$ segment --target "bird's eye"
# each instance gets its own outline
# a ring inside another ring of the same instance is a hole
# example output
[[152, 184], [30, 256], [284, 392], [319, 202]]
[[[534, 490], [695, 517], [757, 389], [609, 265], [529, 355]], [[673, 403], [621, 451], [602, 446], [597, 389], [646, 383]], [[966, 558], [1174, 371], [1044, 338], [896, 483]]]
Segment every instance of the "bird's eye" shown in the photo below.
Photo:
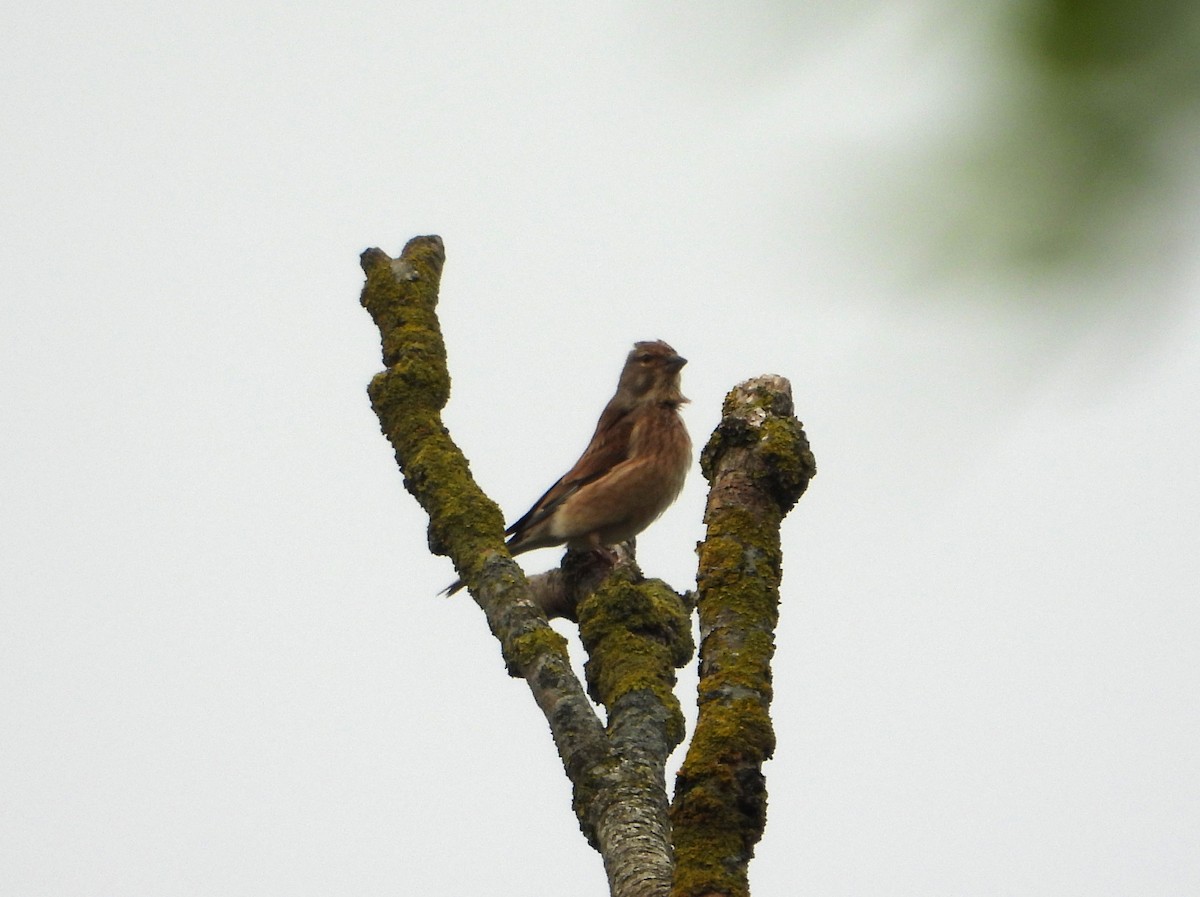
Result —
[[643, 354], [638, 357], [638, 361], [643, 364], [647, 364], [653, 360], [653, 356], [649, 354]]

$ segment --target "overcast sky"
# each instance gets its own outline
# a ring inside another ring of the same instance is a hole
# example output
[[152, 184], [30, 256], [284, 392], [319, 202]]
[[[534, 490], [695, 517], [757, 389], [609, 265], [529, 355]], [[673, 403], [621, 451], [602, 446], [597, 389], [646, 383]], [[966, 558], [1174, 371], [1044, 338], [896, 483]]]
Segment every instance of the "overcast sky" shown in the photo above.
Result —
[[[454, 571], [426, 550], [424, 515], [406, 492], [364, 392], [379, 363], [378, 333], [359, 304], [361, 250], [437, 232], [448, 248], [440, 310], [455, 388], [445, 418], [482, 485], [514, 520], [582, 451], [632, 341], [664, 338], [685, 356], [686, 419], [698, 447], [708, 438], [728, 388], [760, 372], [789, 377], [820, 473], [784, 526], [785, 573], [776, 672], [777, 758], [768, 765], [769, 821], [750, 875], [755, 895], [1179, 895], [1200, 893], [1197, 637], [1200, 362], [1196, 214], [1139, 214], [1136, 244], [1158, 247], [1050, 275], [969, 262], [992, 247], [941, 260], [920, 205], [923, 142], [968, 121], [994, 73], [981, 68], [973, 26], [924, 6], [782, 16], [698, 3], [687, 15], [618, 4], [55, 4], [9, 10], [0, 46], [5, 162], [0, 179], [0, 378], [3, 388], [0, 603], [0, 894], [39, 895], [604, 894], [602, 865], [580, 836], [546, 725], [467, 597], [435, 598]], [[680, 501], [638, 542], [643, 568], [684, 590], [692, 583], [705, 489], [697, 466]], [[534, 572], [557, 562], [548, 550], [521, 559]]]

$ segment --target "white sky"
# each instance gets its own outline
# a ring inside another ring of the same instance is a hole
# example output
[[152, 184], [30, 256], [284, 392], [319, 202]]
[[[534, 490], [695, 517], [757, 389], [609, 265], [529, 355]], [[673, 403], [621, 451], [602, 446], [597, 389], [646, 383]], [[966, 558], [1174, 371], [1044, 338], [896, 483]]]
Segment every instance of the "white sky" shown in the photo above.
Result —
[[[411, 235], [439, 232], [448, 246], [441, 309], [455, 387], [446, 418], [482, 484], [513, 519], [577, 457], [633, 340], [663, 337], [686, 356], [687, 419], [698, 447], [709, 435], [726, 389], [759, 372], [789, 376], [821, 473], [784, 527], [785, 571], [768, 828], [751, 871], [755, 895], [1200, 894], [1200, 766], [1197, 762], [1197, 396], [1200, 271], [1186, 253], [1059, 283], [965, 275], [920, 281], [914, 243], [858, 221], [925, 135], [955, 123], [976, 80], [951, 23], [926, 6], [888, 13], [862, 3], [850, 19], [723, 15], [714, 3], [678, 15], [617, 4], [211, 4], [203, 7], [51, 5], [10, 10], [0, 42], [0, 107], [6, 127], [0, 215], [3, 548], [0, 579], [0, 893], [15, 896], [605, 893], [600, 861], [579, 836], [550, 738], [523, 684], [508, 678], [476, 606], [433, 596], [454, 574], [425, 550], [424, 516], [406, 492], [364, 394], [379, 364], [377, 333], [358, 303], [360, 250], [376, 244], [394, 255]], [[642, 566], [683, 589], [692, 579], [705, 489], [697, 469], [678, 505], [640, 540]], [[532, 571], [556, 562], [546, 551], [526, 557]], [[1176, 221], [1181, 246], [1197, 229]]]

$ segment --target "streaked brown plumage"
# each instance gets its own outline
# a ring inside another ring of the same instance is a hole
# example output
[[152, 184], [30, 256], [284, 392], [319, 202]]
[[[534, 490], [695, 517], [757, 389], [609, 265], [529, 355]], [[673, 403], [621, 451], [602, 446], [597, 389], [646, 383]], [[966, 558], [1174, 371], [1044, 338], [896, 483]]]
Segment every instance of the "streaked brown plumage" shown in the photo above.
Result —
[[[678, 409], [689, 400], [680, 392], [680, 370], [687, 362], [663, 341], [637, 342], [627, 358], [614, 396], [605, 407], [588, 447], [573, 467], [540, 498], [528, 512], [507, 529], [508, 546], [513, 555], [565, 543], [575, 549], [600, 549], [632, 538], [649, 526], [678, 496], [691, 463], [691, 442]], [[464, 585], [457, 580], [445, 593], [452, 594]]]

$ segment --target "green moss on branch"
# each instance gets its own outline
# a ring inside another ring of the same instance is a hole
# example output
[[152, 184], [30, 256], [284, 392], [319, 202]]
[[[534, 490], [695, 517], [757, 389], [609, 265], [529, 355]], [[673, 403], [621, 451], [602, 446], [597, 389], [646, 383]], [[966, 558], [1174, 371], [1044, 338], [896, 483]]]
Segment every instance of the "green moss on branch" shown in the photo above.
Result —
[[804, 491], [816, 468], [801, 425], [792, 415], [790, 387], [782, 378], [764, 377], [735, 388], [726, 399], [722, 421], [702, 453], [702, 469], [711, 486], [706, 514], [707, 536], [699, 548], [698, 597], [701, 637], [698, 723], [677, 781], [671, 813], [676, 863], [672, 897], [709, 895], [748, 896], [747, 866], [766, 823], [766, 792], [762, 766], [775, 750], [775, 737], [769, 713], [772, 696], [771, 668], [781, 575], [780, 522]]

